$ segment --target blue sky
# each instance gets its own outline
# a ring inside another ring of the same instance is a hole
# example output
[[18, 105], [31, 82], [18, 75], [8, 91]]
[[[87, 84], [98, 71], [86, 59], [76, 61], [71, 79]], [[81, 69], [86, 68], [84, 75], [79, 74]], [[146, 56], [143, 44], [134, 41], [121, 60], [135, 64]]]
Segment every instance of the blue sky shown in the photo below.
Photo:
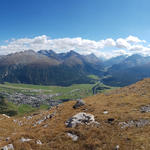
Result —
[[84, 39], [92, 40], [96, 41], [103, 40], [109, 38], [115, 39], [122, 38], [126, 38], [130, 35], [132, 35], [148, 42], [150, 42], [150, 37], [149, 39], [150, 31], [150, 10], [149, 8], [150, 4], [150, 0], [0, 0], [0, 45], [3, 46], [9, 43], [4, 43], [5, 40], [27, 38], [34, 38], [40, 36], [45, 35], [54, 39], [63, 38], [73, 38], [80, 37]]

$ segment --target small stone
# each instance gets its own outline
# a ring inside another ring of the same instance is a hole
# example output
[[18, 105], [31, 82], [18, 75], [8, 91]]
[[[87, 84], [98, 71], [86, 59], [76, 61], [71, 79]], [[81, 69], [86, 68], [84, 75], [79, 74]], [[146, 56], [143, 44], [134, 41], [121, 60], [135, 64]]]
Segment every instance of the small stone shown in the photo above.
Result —
[[108, 114], [108, 111], [104, 111], [103, 114]]
[[1, 150], [14, 150], [13, 144], [9, 144], [1, 148]]
[[11, 117], [5, 114], [1, 114], [5, 117], [8, 118], [9, 118]]
[[7, 136], [6, 141], [9, 141], [10, 139], [10, 137], [8, 137]]
[[36, 144], [41, 145], [42, 145], [42, 143], [39, 139], [38, 141], [37, 139]]
[[118, 145], [116, 145], [115, 150], [119, 150], [120, 146]]
[[85, 105], [85, 103], [82, 99], [78, 99], [76, 103], [73, 107], [75, 109], [80, 107], [84, 105]]
[[142, 106], [140, 109], [141, 113], [143, 113], [150, 112], [150, 105], [145, 105], [147, 106]]
[[27, 137], [27, 139], [23, 137], [19, 140], [24, 143], [24, 142], [28, 142], [32, 140], [33, 139], [28, 139]]
[[32, 116], [27, 116], [27, 120], [28, 120], [32, 119]]
[[72, 138], [73, 141], [77, 141], [78, 140], [78, 136], [74, 134], [70, 133], [67, 133], [68, 136]]
[[112, 123], [115, 119], [113, 118], [109, 118], [108, 121], [108, 123]]
[[48, 127], [48, 124], [47, 124], [42, 127], [46, 128]]

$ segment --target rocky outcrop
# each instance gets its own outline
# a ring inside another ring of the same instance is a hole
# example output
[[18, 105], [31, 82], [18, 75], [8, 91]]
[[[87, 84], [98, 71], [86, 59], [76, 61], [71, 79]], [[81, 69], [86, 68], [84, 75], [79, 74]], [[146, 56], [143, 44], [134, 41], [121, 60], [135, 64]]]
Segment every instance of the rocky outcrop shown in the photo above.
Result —
[[33, 126], [36, 127], [34, 126], [40, 125], [40, 124], [48, 119], [50, 119], [55, 116], [56, 112], [55, 112], [51, 114], [49, 114], [45, 116], [41, 119], [39, 119], [36, 123], [35, 122]]
[[65, 123], [67, 127], [72, 127], [70, 128], [75, 127], [80, 124], [90, 125], [91, 124], [97, 124], [99, 123], [95, 121], [94, 115], [82, 112], [81, 112], [77, 114], [72, 117], [65, 122], [67, 123]]

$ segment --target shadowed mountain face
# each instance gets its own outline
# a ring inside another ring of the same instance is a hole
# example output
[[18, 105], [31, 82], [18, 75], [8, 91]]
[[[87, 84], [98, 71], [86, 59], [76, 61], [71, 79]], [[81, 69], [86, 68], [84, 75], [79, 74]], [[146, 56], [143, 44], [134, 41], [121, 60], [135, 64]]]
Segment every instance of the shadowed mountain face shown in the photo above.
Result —
[[21, 52], [0, 57], [0, 81], [3, 82], [8, 82], [25, 83], [34, 84], [55, 85], [70, 85], [74, 83], [92, 83], [91, 79], [86, 76], [90, 74], [95, 74], [100, 75], [103, 73], [100, 71], [101, 67], [99, 65], [99, 69], [93, 62], [92, 64], [92, 60], [87, 60], [88, 56], [84, 56], [72, 51], [65, 53], [58, 54], [52, 51], [53, 50], [47, 51], [40, 51], [37, 53], [31, 50], [23, 52]]
[[128, 57], [121, 62], [117, 64], [112, 65], [108, 70], [107, 73], [110, 76], [107, 78], [103, 79], [103, 82], [108, 85], [115, 86], [125, 86], [136, 82], [144, 78], [150, 77], [150, 57], [145, 57], [136, 54]]

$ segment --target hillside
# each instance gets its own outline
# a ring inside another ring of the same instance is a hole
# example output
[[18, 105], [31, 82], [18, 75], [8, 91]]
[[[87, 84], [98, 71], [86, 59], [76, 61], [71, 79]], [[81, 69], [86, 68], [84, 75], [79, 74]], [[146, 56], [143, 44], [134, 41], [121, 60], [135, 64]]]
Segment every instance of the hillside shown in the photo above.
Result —
[[[150, 79], [145, 79], [135, 84], [127, 87], [114, 90], [106, 93], [100, 94], [93, 96], [84, 99], [85, 103], [82, 106], [75, 109], [73, 107], [76, 102], [74, 101], [67, 102], [56, 107], [54, 107], [48, 111], [41, 111], [34, 113], [29, 116], [21, 117], [13, 117], [9, 118], [3, 115], [0, 116], [0, 147], [12, 144], [8, 146], [13, 146], [15, 150], [30, 150], [28, 149], [37, 150], [90, 150], [144, 150], [142, 149], [149, 150], [150, 148], [150, 140], [149, 136], [150, 126], [150, 91]], [[84, 112], [83, 117], [79, 118], [76, 126], [73, 124], [78, 117], [77, 116], [69, 120], [68, 119], [77, 114], [81, 116], [81, 112]], [[80, 120], [82, 122], [80, 125]], [[81, 119], [85, 118], [85, 120]]]

